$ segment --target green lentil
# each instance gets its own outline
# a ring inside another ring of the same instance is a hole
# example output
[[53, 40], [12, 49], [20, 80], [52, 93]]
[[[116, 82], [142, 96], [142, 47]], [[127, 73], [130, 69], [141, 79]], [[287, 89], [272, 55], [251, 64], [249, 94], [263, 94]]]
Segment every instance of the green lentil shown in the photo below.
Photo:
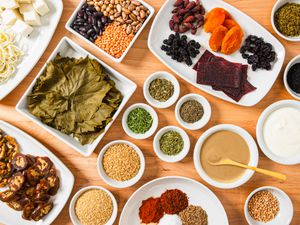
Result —
[[181, 136], [178, 132], [174, 131], [168, 131], [162, 135], [159, 141], [160, 146], [160, 150], [165, 154], [170, 156], [179, 154], [182, 150], [184, 146], [184, 142]]
[[143, 134], [147, 132], [151, 127], [153, 122], [153, 119], [148, 111], [142, 108], [134, 108], [129, 114], [127, 118], [127, 122], [129, 129], [133, 132], [137, 134]]

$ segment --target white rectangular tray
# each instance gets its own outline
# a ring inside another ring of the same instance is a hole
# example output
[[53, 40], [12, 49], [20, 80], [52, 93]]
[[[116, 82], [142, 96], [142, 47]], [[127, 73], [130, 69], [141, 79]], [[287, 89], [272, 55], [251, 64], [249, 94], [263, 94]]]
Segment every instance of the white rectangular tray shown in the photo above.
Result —
[[[163, 52], [160, 48], [164, 39], [168, 38], [169, 34], [173, 33], [169, 27], [169, 21], [172, 15], [171, 12], [173, 8], [174, 0], [167, 0], [158, 13], [152, 25], [148, 39], [148, 47], [156, 57], [174, 72], [186, 81], [203, 91], [222, 99], [242, 106], [252, 106], [258, 103], [270, 90], [279, 74], [283, 64], [285, 56], [285, 50], [283, 46], [275, 37], [259, 24], [251, 18], [236, 8], [223, 1], [217, 0], [200, 0], [207, 12], [214, 8], [219, 7], [223, 8], [229, 12], [240, 25], [244, 31], [244, 38], [251, 34], [265, 38], [263, 40], [272, 44], [277, 54], [277, 59], [271, 71], [262, 70], [252, 71], [251, 66], [249, 66], [248, 73], [248, 81], [258, 89], [246, 95], [238, 102], [235, 101], [220, 91], [213, 90], [210, 86], [197, 84], [196, 81], [197, 72], [183, 63], [179, 63], [173, 60]], [[189, 39], [193, 39], [199, 42], [202, 47], [200, 52], [204, 54], [205, 48], [214, 54], [222, 57], [232, 62], [247, 64], [247, 62], [238, 51], [231, 55], [225, 55], [213, 52], [209, 47], [209, 39], [210, 35], [200, 28], [196, 35], [193, 35], [189, 32], [186, 33]], [[197, 62], [201, 55], [199, 54], [193, 61], [194, 65]]]
[[[24, 115], [59, 139], [73, 148], [78, 152], [85, 156], [90, 156], [106, 133], [121, 111], [136, 89], [137, 85], [133, 82], [91, 54], [74, 42], [65, 36], [60, 42], [47, 61], [35, 79], [26, 91], [16, 106], [16, 110]], [[105, 69], [110, 75], [110, 78], [116, 83], [116, 87], [120, 90], [123, 96], [123, 99], [118, 109], [115, 113], [113, 117], [111, 122], [106, 126], [104, 131], [94, 142], [90, 144], [82, 145], [72, 137], [65, 134], [51, 127], [46, 125], [34, 116], [28, 111], [27, 102], [27, 96], [31, 93], [32, 89], [38, 78], [42, 73], [46, 67], [48, 62], [54, 59], [59, 52], [61, 56], [75, 57], [76, 58], [89, 56], [89, 57], [97, 60]]]
[[[4, 203], [0, 201], [0, 210], [1, 214], [0, 219], [0, 224], [2, 223], [8, 225], [48, 225], [52, 223], [59, 214], [65, 205], [70, 195], [73, 188], [74, 182], [74, 176], [66, 166], [51, 152], [44, 146], [32, 137], [27, 134], [19, 129], [5, 122], [0, 120], [0, 129], [4, 131], [4, 133], [11, 136], [15, 138], [20, 147], [21, 153], [26, 154], [30, 154], [34, 156], [47, 156], [54, 164], [58, 174], [60, 181], [60, 186], [58, 191], [56, 195], [51, 198], [53, 202], [54, 206], [50, 213], [41, 220], [37, 222], [33, 221], [29, 221], [22, 219], [22, 212], [16, 211], [11, 208]], [[0, 189], [4, 190], [5, 188]]]

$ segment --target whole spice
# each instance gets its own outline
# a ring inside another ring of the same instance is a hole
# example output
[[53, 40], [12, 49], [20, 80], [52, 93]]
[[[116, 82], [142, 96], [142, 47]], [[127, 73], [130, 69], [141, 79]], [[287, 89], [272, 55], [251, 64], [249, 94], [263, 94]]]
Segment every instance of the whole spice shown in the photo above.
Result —
[[160, 201], [165, 213], [170, 214], [177, 214], [184, 210], [184, 209], [188, 207], [188, 199], [186, 194], [180, 190], [176, 189], [170, 189], [172, 190], [168, 190], [161, 195]]
[[102, 163], [103, 168], [108, 177], [109, 177], [114, 180], [119, 181], [126, 181], [131, 179], [136, 176], [140, 168], [140, 160], [139, 156], [136, 152], [131, 146], [124, 144], [115, 144], [108, 148], [105, 152], [103, 156]]
[[206, 211], [204, 210], [199, 206], [189, 205], [188, 207], [179, 213], [179, 215], [182, 221], [182, 225], [207, 225], [208, 223], [208, 218]]
[[290, 68], [287, 74], [287, 81], [290, 88], [295, 92], [299, 94], [300, 94], [300, 63], [296, 63]]
[[113, 205], [112, 201], [110, 197], [105, 191], [97, 189], [92, 189], [83, 193], [77, 200], [75, 204], [75, 213], [79, 220], [83, 225], [103, 225], [107, 223], [111, 216], [113, 211]]
[[153, 98], [158, 101], [163, 102], [164, 102], [171, 98], [174, 92], [174, 86], [171, 81], [161, 78], [159, 78], [152, 81], [149, 86], [149, 92], [152, 98]]
[[152, 197], [142, 201], [142, 204], [139, 209], [139, 216], [142, 221], [142, 223], [148, 224], [149, 223], [158, 223], [161, 218], [163, 217], [164, 213], [160, 200], [160, 198], [152, 198]]
[[179, 109], [180, 116], [184, 122], [189, 123], [194, 123], [198, 121], [202, 118], [204, 114], [204, 110], [203, 107], [198, 101], [194, 100], [189, 100], [185, 102], [184, 102], [180, 108], [180, 111]]
[[249, 201], [248, 206], [248, 210], [252, 218], [258, 221], [262, 222], [266, 222], [270, 221], [274, 219], [278, 213], [280, 209], [279, 207], [279, 203], [277, 199], [271, 192], [267, 191], [259, 191], [253, 195]]
[[125, 28], [114, 23], [108, 25], [102, 35], [98, 37], [95, 41], [95, 44], [106, 52], [112, 56], [116, 58], [120, 58], [126, 50], [129, 45], [131, 42], [134, 36], [133, 34], [127, 34]]
[[143, 134], [147, 132], [151, 127], [153, 122], [153, 119], [148, 111], [142, 108], [135, 108], [128, 114], [127, 121], [128, 126], [131, 131], [137, 134]]
[[168, 131], [162, 135], [159, 141], [160, 149], [164, 154], [170, 155], [172, 155], [170, 156], [179, 154], [182, 150], [184, 146], [184, 142], [181, 136], [178, 132], [174, 131]]
[[296, 3], [292, 3], [288, 2], [281, 7], [276, 11], [274, 16], [276, 28], [283, 34], [287, 36], [290, 36], [295, 37], [300, 36], [300, 4]]

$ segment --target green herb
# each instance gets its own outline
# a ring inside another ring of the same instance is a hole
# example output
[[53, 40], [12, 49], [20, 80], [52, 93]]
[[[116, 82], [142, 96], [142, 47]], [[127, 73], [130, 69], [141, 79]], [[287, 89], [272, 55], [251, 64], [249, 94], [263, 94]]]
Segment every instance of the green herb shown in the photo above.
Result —
[[170, 155], [175, 155], [179, 154], [182, 150], [184, 146], [184, 142], [181, 136], [178, 132], [174, 131], [168, 131], [162, 135], [159, 141], [161, 151], [165, 154]]
[[28, 97], [28, 107], [30, 112], [44, 123], [62, 132], [75, 138], [83, 145], [93, 142], [104, 130], [106, 126], [112, 119], [112, 117], [118, 108], [123, 98], [119, 90], [116, 89], [115, 84], [103, 70], [101, 65], [97, 61], [87, 57], [78, 59], [66, 57], [62, 57], [58, 54], [54, 60], [50, 61], [32, 89], [32, 93]]
[[143, 134], [147, 132], [151, 127], [153, 122], [153, 118], [151, 116], [149, 112], [142, 108], [134, 108], [129, 114], [127, 118], [127, 122], [129, 129], [135, 133], [139, 134]]
[[152, 97], [153, 98], [158, 101], [163, 102], [167, 101], [173, 95], [174, 91], [174, 86], [171, 81], [164, 79], [156, 79], [152, 81], [149, 86], [149, 92]]
[[283, 34], [287, 36], [290, 36], [295, 37], [300, 36], [300, 4], [294, 3], [286, 3], [276, 11], [274, 18], [275, 20], [275, 24], [278, 30]]
[[194, 100], [189, 100], [185, 102], [184, 102], [181, 107], [180, 110], [180, 115], [183, 121], [189, 123], [194, 123], [198, 121], [202, 118], [204, 114], [204, 110], [203, 107], [198, 101]]

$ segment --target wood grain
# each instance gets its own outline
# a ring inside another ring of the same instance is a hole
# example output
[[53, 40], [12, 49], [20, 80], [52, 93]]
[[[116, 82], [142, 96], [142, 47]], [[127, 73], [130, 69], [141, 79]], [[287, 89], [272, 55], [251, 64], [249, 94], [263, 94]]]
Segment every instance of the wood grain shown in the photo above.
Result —
[[[111, 190], [117, 199], [120, 213], [126, 201], [135, 190], [145, 183], [156, 178], [171, 175], [183, 176], [195, 179], [205, 184], [219, 197], [227, 212], [230, 224], [237, 225], [247, 224], [243, 212], [244, 201], [249, 193], [255, 188], [266, 185], [276, 186], [284, 190], [291, 198], [294, 205], [294, 216], [292, 224], [299, 224], [300, 218], [300, 197], [299, 193], [300, 179], [299, 166], [286, 166], [278, 164], [270, 160], [260, 151], [260, 157], [259, 166], [268, 169], [285, 173], [288, 178], [286, 182], [282, 183], [275, 179], [258, 174], [254, 175], [250, 181], [241, 187], [231, 190], [222, 190], [211, 186], [204, 182], [197, 174], [194, 168], [192, 158], [192, 150], [198, 137], [207, 129], [215, 124], [230, 123], [243, 127], [255, 137], [255, 126], [260, 113], [270, 104], [278, 100], [291, 98], [284, 88], [281, 73], [272, 89], [264, 99], [253, 108], [245, 108], [231, 104], [211, 96], [193, 87], [178, 77], [181, 87], [181, 96], [188, 93], [198, 93], [204, 95], [210, 102], [212, 106], [212, 117], [207, 126], [198, 131], [187, 131], [191, 140], [191, 150], [187, 158], [180, 163], [172, 164], [164, 163], [157, 158], [152, 148], [153, 137], [142, 141], [132, 140], [123, 132], [121, 124], [122, 113], [105, 136], [91, 157], [85, 158], [38, 126], [15, 111], [14, 107], [60, 40], [64, 36], [68, 36], [92, 53], [138, 84], [138, 89], [127, 105], [138, 102], [145, 102], [142, 92], [142, 85], [147, 76], [155, 71], [168, 69], [151, 54], [147, 47], [147, 38], [152, 21], [146, 27], [122, 63], [115, 63], [81, 41], [63, 27], [80, 0], [63, 0], [64, 6], [63, 14], [57, 30], [46, 51], [32, 71], [17, 88], [0, 103], [0, 118], [18, 127], [34, 137], [47, 147], [65, 163], [75, 176], [75, 185], [71, 196], [81, 188], [90, 185], [100, 185]], [[146, 169], [143, 178], [133, 187], [125, 189], [118, 189], [109, 187], [99, 178], [96, 168], [96, 159], [101, 148], [107, 143], [117, 139], [124, 139], [136, 143], [142, 150], [146, 159]], [[263, 1], [259, 0], [225, 0], [229, 3], [245, 12], [274, 34], [270, 21], [270, 15], [272, 7], [276, 0]], [[157, 110], [159, 118], [159, 128], [168, 125], [178, 125], [175, 119], [174, 106], [167, 109]], [[276, 35], [286, 48], [286, 57], [285, 64], [300, 51], [300, 44], [287, 42]], [[71, 224], [68, 212], [69, 201], [53, 224], [59, 225], [64, 224]], [[160, 0], [146, 1], [153, 6], [157, 12], [164, 1]]]

